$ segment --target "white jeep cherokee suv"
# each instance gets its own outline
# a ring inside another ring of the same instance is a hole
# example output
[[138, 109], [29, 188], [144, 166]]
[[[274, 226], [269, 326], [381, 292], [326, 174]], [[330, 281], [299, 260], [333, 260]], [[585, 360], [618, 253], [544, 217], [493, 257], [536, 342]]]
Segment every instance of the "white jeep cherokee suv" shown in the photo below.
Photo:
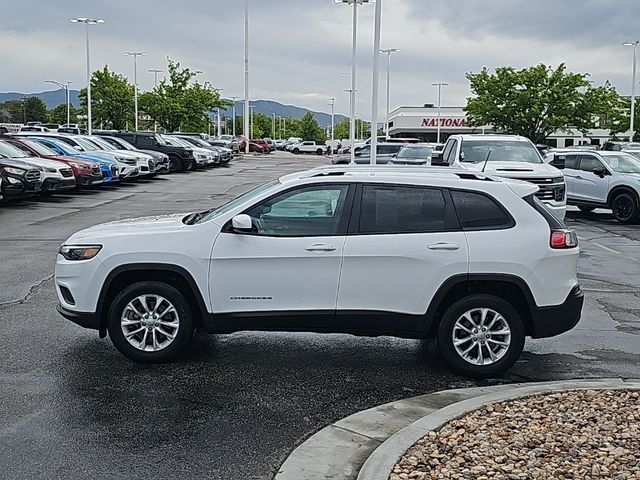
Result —
[[589, 151], [573, 149], [551, 150], [544, 159], [564, 172], [567, 185], [567, 196], [569, 204], [578, 206], [583, 212], [590, 212], [597, 208], [611, 208], [614, 217], [621, 223], [634, 223], [640, 221], [640, 160], [633, 155], [623, 151]]
[[540, 188], [536, 196], [551, 209], [557, 217], [563, 220], [566, 212], [566, 189], [565, 182], [562, 172], [553, 166], [546, 164], [533, 143], [527, 138], [514, 135], [454, 135], [449, 137], [442, 153], [442, 161], [451, 166], [484, 172], [488, 174], [514, 179], [518, 179], [537, 184]]
[[115, 345], [125, 356], [140, 362], [167, 362], [187, 348], [196, 326], [214, 334], [247, 330], [268, 330], [347, 333], [366, 336], [387, 335], [408, 338], [436, 337], [444, 357], [455, 369], [473, 377], [491, 376], [505, 371], [519, 358], [527, 335], [536, 338], [559, 335], [578, 323], [584, 298], [577, 281], [578, 248], [575, 234], [569, 230], [535, 198], [538, 186], [450, 168], [334, 166], [288, 175], [258, 187], [217, 208], [202, 212], [112, 222], [85, 229], [71, 236], [60, 248], [54, 276], [61, 314], [80, 325], [109, 335]]

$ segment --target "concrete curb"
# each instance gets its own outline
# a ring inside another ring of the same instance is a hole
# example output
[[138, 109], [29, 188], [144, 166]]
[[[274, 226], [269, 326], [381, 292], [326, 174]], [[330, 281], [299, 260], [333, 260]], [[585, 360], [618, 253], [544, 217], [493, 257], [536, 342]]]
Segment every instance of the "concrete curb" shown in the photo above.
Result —
[[581, 389], [616, 389], [627, 388], [640, 389], [640, 380], [624, 380], [616, 378], [596, 380], [573, 380], [553, 382], [524, 383], [446, 390], [397, 401], [359, 412], [331, 424], [316, 433], [296, 448], [284, 462], [275, 476], [275, 480], [317, 480], [321, 479], [344, 480], [387, 480], [394, 465], [410, 446], [425, 435], [427, 431], [489, 403], [542, 393]]
[[611, 379], [585, 380], [576, 380], [527, 384], [516, 387], [506, 384], [504, 389], [464, 400], [445, 407], [419, 420], [397, 432], [380, 445], [366, 461], [359, 472], [357, 480], [388, 480], [396, 463], [406, 451], [429, 431], [438, 429], [450, 421], [491, 403], [517, 399], [538, 394], [552, 393], [573, 390], [600, 389], [640, 389], [640, 381], [636, 380], [627, 381], [617, 378]]

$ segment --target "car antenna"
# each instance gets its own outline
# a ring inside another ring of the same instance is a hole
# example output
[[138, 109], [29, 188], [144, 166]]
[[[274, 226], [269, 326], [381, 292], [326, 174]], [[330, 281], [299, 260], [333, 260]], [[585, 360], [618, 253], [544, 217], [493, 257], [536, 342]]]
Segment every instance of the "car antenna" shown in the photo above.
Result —
[[487, 156], [484, 163], [483, 167], [481, 171], [483, 174], [485, 171], [485, 169], [490, 158], [492, 152], [491, 148], [488, 152]]

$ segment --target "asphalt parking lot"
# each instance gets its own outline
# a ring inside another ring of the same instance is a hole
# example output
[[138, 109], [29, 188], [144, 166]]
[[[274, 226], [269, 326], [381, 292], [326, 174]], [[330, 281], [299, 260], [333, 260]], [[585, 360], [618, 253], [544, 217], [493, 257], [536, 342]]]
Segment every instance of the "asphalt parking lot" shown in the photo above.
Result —
[[481, 384], [594, 377], [638, 377], [640, 360], [640, 226], [620, 226], [605, 209], [588, 215], [571, 210], [567, 223], [578, 232], [581, 244], [580, 279], [587, 296], [582, 321], [574, 330], [556, 338], [528, 341], [522, 358], [506, 376], [489, 382], [476, 382], [451, 374], [430, 342], [387, 338], [357, 338], [346, 335], [289, 334], [248, 332], [210, 337], [198, 336], [188, 356], [175, 364], [152, 366], [135, 365], [120, 355], [108, 340], [74, 325], [57, 315], [52, 275], [57, 248], [71, 233], [94, 224], [122, 218], [206, 209], [275, 176], [327, 162], [323, 157], [277, 154], [236, 159], [230, 167], [161, 177], [157, 179], [82, 193], [0, 204], [0, 443], [0, 462], [3, 478], [157, 478], [271, 479], [292, 448], [329, 422], [374, 405], [437, 390]]

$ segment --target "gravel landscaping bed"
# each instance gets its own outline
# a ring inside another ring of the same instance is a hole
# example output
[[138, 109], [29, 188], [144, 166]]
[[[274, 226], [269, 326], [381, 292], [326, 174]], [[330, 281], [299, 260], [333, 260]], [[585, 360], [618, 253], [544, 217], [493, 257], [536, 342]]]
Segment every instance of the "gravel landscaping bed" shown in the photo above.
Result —
[[450, 422], [437, 431], [431, 431], [408, 450], [392, 470], [389, 480], [412, 479], [472, 479], [476, 480], [499, 479], [517, 480], [532, 479], [640, 479], [640, 391], [626, 390], [588, 390], [541, 395], [489, 405]]

